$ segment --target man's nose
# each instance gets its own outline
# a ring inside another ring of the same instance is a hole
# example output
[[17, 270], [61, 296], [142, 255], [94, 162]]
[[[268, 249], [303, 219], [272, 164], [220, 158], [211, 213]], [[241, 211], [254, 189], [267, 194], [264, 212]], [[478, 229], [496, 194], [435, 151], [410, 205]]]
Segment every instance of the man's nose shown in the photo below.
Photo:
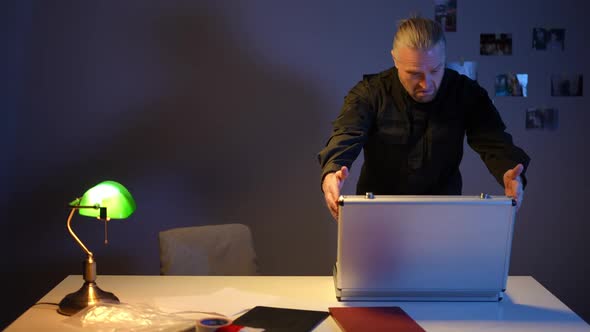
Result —
[[431, 80], [431, 78], [429, 74], [424, 74], [422, 77], [422, 79], [419, 84], [421, 89], [425, 90], [429, 90], [429, 83]]

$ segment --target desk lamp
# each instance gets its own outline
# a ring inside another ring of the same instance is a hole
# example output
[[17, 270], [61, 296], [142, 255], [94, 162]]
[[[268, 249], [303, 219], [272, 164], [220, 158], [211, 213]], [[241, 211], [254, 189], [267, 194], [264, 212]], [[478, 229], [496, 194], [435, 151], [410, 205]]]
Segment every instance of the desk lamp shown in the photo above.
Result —
[[136, 207], [135, 201], [127, 189], [119, 183], [114, 181], [104, 181], [88, 190], [81, 198], [78, 198], [68, 204], [71, 209], [67, 222], [67, 227], [71, 235], [84, 251], [88, 255], [83, 264], [83, 277], [85, 282], [79, 290], [64, 297], [59, 304], [58, 312], [65, 315], [72, 315], [89, 305], [103, 302], [110, 303], [119, 303], [119, 299], [112, 293], [101, 290], [96, 283], [96, 263], [93, 257], [93, 253], [87, 248], [73, 231], [71, 227], [71, 221], [75, 211], [78, 210], [80, 215], [94, 217], [105, 222], [105, 243], [107, 243], [106, 230], [107, 224], [110, 219], [124, 219], [128, 217], [135, 211]]

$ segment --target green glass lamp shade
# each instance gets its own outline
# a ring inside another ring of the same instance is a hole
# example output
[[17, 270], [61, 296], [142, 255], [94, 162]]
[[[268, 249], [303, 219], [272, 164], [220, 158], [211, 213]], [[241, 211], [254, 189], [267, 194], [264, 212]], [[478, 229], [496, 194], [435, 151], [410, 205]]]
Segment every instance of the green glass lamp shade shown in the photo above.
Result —
[[[136, 204], [133, 198], [127, 189], [120, 183], [113, 181], [104, 181], [88, 190], [81, 198], [74, 201], [69, 205], [89, 206], [106, 207], [107, 217], [111, 219], [124, 219], [130, 216], [136, 209]], [[100, 213], [99, 209], [79, 209], [79, 214], [82, 215], [92, 217], [99, 217]]]

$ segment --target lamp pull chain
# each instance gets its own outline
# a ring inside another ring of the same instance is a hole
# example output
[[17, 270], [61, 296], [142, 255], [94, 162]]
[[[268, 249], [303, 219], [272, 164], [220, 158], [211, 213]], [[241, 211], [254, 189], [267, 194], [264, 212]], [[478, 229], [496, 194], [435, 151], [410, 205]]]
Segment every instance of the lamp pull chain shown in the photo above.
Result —
[[108, 232], [107, 227], [108, 219], [105, 219], [104, 223], [105, 229], [104, 228], [105, 235], [104, 244], [107, 245], [108, 243]]

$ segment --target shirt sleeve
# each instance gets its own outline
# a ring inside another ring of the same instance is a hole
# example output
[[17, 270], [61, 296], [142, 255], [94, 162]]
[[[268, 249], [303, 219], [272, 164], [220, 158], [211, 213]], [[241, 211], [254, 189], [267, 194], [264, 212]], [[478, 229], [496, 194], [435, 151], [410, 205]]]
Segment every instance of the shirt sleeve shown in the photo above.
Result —
[[466, 129], [467, 141], [471, 148], [478, 153], [488, 169], [502, 187], [504, 186], [503, 177], [504, 173], [518, 164], [523, 164], [524, 170], [521, 175], [523, 182], [523, 187], [525, 187], [527, 182], [525, 174], [531, 158], [520, 148], [516, 146], [513, 142], [512, 136], [506, 132], [506, 127], [499, 114], [485, 90], [472, 80], [466, 80], [465, 97], [467, 101]]
[[338, 171], [343, 165], [350, 169], [354, 161], [358, 156], [367, 140], [369, 132], [374, 122], [374, 108], [370, 102], [370, 87], [366, 80], [358, 83], [348, 94], [344, 100], [344, 104], [339, 115], [332, 123], [333, 127], [332, 133], [325, 146], [317, 155], [318, 160], [322, 169], [321, 181], [329, 173]]

